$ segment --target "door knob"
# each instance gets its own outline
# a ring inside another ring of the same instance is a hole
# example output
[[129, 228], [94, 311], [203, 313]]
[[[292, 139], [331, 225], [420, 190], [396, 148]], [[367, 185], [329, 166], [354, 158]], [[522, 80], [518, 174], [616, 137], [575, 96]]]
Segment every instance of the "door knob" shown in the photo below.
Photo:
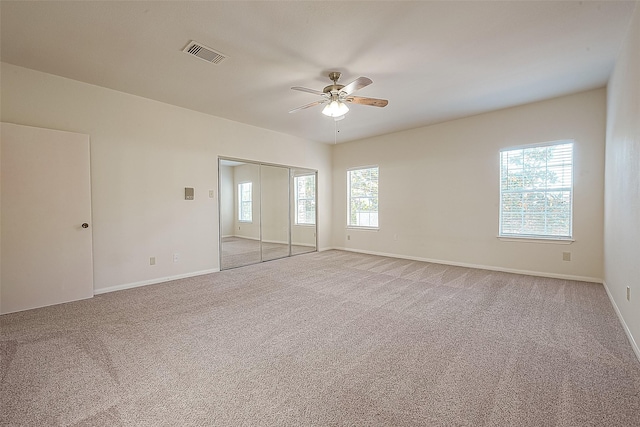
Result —
[[86, 228], [85, 229], [89, 227], [88, 223], [83, 223], [82, 226], [82, 228]]

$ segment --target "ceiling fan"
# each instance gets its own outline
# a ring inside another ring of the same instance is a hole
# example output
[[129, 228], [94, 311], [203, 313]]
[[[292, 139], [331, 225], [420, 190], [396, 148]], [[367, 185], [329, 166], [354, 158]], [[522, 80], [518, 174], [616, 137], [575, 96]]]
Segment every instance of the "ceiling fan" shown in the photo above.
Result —
[[334, 83], [327, 86], [321, 91], [316, 90], [303, 87], [292, 87], [291, 89], [310, 93], [322, 96], [323, 99], [307, 104], [289, 111], [289, 114], [318, 105], [326, 104], [321, 113], [340, 121], [349, 110], [346, 103], [365, 105], [380, 107], [384, 107], [388, 104], [388, 100], [356, 96], [351, 95], [356, 91], [365, 87], [373, 83], [372, 80], [366, 77], [360, 77], [345, 86], [337, 83], [341, 75], [341, 72], [330, 72], [328, 76]]

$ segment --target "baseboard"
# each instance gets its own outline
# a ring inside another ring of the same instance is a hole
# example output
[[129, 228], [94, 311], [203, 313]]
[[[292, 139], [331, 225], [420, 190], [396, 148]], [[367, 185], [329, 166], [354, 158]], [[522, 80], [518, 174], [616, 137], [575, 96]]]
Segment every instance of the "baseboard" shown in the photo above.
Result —
[[312, 244], [302, 243], [292, 242], [293, 247], [294, 246], [311, 247], [316, 247], [316, 245]]
[[[279, 244], [284, 245], [288, 245], [288, 242], [286, 241], [270, 240], [264, 240], [261, 242], [266, 243]], [[311, 247], [315, 247], [315, 245], [313, 244], [301, 243], [293, 242], [290, 244], [297, 246]]]
[[640, 363], [640, 348], [636, 342], [630, 330], [623, 317], [621, 312], [614, 299], [605, 281], [603, 281], [603, 285], [611, 303], [616, 313], [625, 333], [638, 360]]
[[94, 295], [96, 295], [144, 286], [168, 282], [170, 281], [192, 277], [199, 276], [218, 272], [221, 270], [217, 269], [211, 269], [171, 276], [164, 277], [142, 281], [118, 285], [94, 290]]
[[322, 251], [332, 249], [381, 256], [427, 262], [455, 266], [503, 272], [523, 275], [561, 279], [597, 283], [603, 283], [602, 279], [598, 278], [561, 274], [505, 268], [500, 267], [474, 264], [450, 261], [441, 260], [388, 253], [355, 249], [351, 248], [335, 247], [323, 249]]
[[239, 235], [233, 235], [231, 236], [224, 236], [227, 237], [233, 237], [240, 238], [244, 239], [251, 240], [259, 241], [261, 239], [259, 238], [249, 236]]
[[279, 244], [284, 245], [288, 245], [288, 241], [272, 240], [263, 239], [262, 242], [265, 243]]

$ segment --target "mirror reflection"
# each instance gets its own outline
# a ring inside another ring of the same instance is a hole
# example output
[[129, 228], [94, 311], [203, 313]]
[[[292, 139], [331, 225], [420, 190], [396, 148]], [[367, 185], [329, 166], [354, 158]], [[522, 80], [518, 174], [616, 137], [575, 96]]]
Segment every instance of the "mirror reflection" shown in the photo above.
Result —
[[292, 220], [291, 233], [291, 253], [295, 255], [301, 253], [312, 252], [316, 250], [316, 172], [312, 170], [296, 168], [298, 169], [292, 169], [291, 196], [291, 205], [292, 209], [291, 216]]
[[266, 165], [261, 165], [262, 209], [262, 257], [263, 261], [290, 256], [289, 241], [289, 169], [281, 167]]
[[318, 248], [316, 244], [317, 188], [317, 171], [308, 169], [265, 164], [241, 160], [220, 158], [218, 163], [219, 169], [220, 257], [220, 266], [222, 270], [314, 251]]
[[256, 164], [225, 160], [220, 159], [219, 164], [219, 182], [220, 224], [221, 242], [220, 246], [221, 260], [221, 270], [261, 262], [260, 228], [260, 165]]

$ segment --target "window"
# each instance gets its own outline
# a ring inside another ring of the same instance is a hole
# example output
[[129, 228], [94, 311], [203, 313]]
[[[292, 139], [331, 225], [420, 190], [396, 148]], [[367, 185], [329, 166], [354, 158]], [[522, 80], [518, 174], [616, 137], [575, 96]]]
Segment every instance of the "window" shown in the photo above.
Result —
[[378, 228], [378, 184], [379, 172], [378, 167], [372, 167], [368, 168], [348, 170], [348, 214], [347, 225], [351, 227], [361, 227]]
[[315, 205], [315, 175], [294, 176], [295, 200], [296, 209], [295, 214], [295, 225], [315, 225], [315, 214], [316, 210]]
[[238, 200], [239, 204], [238, 209], [238, 220], [242, 222], [252, 222], [252, 182], [247, 182], [238, 184]]
[[501, 194], [500, 215], [500, 237], [518, 237], [570, 239], [572, 235], [573, 150], [573, 141], [561, 141], [556, 143], [526, 148], [506, 149], [500, 152], [500, 190]]

